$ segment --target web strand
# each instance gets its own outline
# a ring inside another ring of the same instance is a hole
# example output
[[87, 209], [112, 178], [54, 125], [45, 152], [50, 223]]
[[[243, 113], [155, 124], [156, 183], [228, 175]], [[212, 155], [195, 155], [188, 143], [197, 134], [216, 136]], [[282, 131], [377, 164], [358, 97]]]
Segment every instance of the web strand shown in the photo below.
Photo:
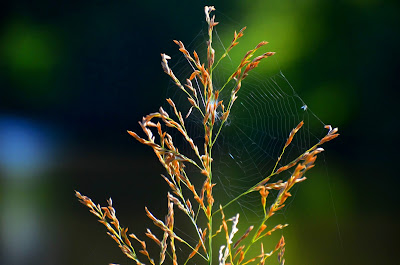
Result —
[[[301, 154], [318, 141], [320, 137], [324, 135], [324, 123], [312, 112], [310, 108], [296, 92], [280, 69], [276, 70], [274, 75], [265, 73], [271, 71], [261, 67], [252, 71], [243, 83], [229, 118], [224, 126], [213, 150], [214, 154], [213, 172], [217, 183], [215, 191], [217, 201], [216, 205], [228, 202], [241, 194], [270, 174], [292, 129], [296, 127], [303, 120], [306, 125], [297, 133], [292, 143], [287, 149], [278, 166], [282, 166], [288, 163]], [[230, 57], [225, 57], [213, 73], [214, 88], [218, 89], [232, 72], [236, 66]], [[254, 205], [259, 205], [259, 196], [250, 195], [244, 196], [235, 204], [246, 217], [254, 215], [259, 217], [263, 214], [262, 209], [254, 209]], [[186, 121], [189, 133], [197, 144], [202, 147], [203, 128], [201, 116], [195, 110]], [[178, 78], [182, 81], [189, 77], [194, 68], [192, 64], [184, 59], [178, 59], [173, 69]], [[190, 44], [186, 45], [189, 52], [196, 51], [204, 60], [206, 52], [204, 48], [208, 33], [201, 31], [192, 42], [194, 49]], [[176, 104], [190, 108], [185, 97], [173, 84], [170, 88]], [[230, 93], [229, 89], [234, 85], [232, 81], [220, 97], [226, 105], [229, 101]], [[223, 41], [217, 33], [217, 40], [215, 49], [223, 53], [227, 49], [222, 45]], [[198, 93], [203, 89], [197, 78], [193, 84]], [[277, 67], [273, 60], [262, 62], [266, 67]], [[281, 179], [286, 180], [291, 171], [278, 175]], [[219, 126], [218, 113], [216, 125]], [[175, 57], [182, 58], [179, 53]]]

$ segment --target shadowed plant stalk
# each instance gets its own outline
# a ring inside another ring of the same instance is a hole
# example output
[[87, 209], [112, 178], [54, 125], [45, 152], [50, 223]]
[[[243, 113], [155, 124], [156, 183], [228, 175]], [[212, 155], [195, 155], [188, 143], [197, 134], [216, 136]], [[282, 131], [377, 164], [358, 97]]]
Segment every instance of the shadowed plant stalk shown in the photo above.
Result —
[[[213, 148], [237, 98], [243, 82], [252, 70], [262, 61], [275, 54], [268, 51], [252, 58], [268, 42], [262, 41], [244, 55], [240, 63], [218, 91], [213, 86], [213, 72], [223, 58], [238, 44], [238, 40], [243, 36], [245, 28], [234, 34], [233, 40], [220, 58], [216, 61], [212, 43], [213, 29], [218, 23], [210, 13], [215, 10], [213, 6], [205, 6], [205, 14], [208, 27], [207, 58], [205, 63], [201, 61], [195, 50], [191, 54], [181, 41], [175, 41], [183, 55], [192, 66], [194, 70], [184, 84], [177, 78], [167, 62], [172, 58], [165, 54], [161, 54], [161, 65], [165, 73], [170, 76], [175, 84], [186, 96], [191, 105], [185, 118], [171, 99], [166, 99], [173, 112], [172, 116], [162, 108], [144, 117], [139, 123], [145, 135], [141, 137], [136, 132], [128, 131], [137, 141], [152, 148], [168, 174], [162, 176], [172, 191], [167, 194], [168, 212], [164, 222], [157, 218], [146, 207], [145, 212], [157, 228], [161, 230], [162, 237], [159, 238], [148, 228], [145, 236], [159, 246], [159, 252], [154, 255], [148, 252], [146, 242], [140, 239], [134, 234], [128, 234], [128, 228], [121, 227], [112, 204], [112, 200], [108, 199], [108, 206], [102, 207], [93, 203], [91, 199], [76, 191], [76, 195], [81, 202], [90, 208], [90, 212], [97, 216], [100, 223], [106, 226], [109, 236], [114, 239], [124, 254], [138, 264], [160, 265], [164, 263], [187, 264], [197, 255], [206, 264], [231, 264], [243, 265], [251, 263], [265, 264], [266, 259], [276, 252], [279, 264], [284, 264], [285, 241], [283, 235], [274, 248], [268, 251], [264, 249], [265, 240], [275, 231], [284, 228], [288, 224], [279, 224], [268, 230], [266, 223], [273, 215], [284, 207], [287, 199], [291, 196], [290, 191], [294, 185], [305, 180], [305, 173], [314, 166], [318, 154], [324, 150], [319, 146], [339, 136], [338, 129], [326, 126], [327, 134], [318, 142], [291, 162], [283, 166], [279, 166], [286, 149], [303, 125], [302, 121], [290, 133], [281, 153], [270, 174], [265, 171], [265, 177], [246, 191], [224, 205], [214, 206], [213, 188], [216, 184], [213, 179], [212, 162]], [[256, 226], [250, 226], [243, 234], [238, 234], [239, 213], [227, 220], [223, 210], [249, 193], [259, 193], [263, 215]], [[175, 232], [175, 211], [181, 211], [187, 216], [197, 237], [197, 243], [193, 244]], [[185, 127], [185, 119], [193, 112], [198, 112], [202, 122], [204, 142], [200, 147], [196, 145]], [[166, 127], [176, 130], [185, 140], [193, 151], [191, 155], [181, 153], [174, 144], [172, 136], [166, 131]], [[202, 186], [198, 187], [192, 184], [192, 180], [188, 175], [185, 167], [190, 164], [200, 172], [204, 179]], [[270, 183], [270, 179], [283, 172], [290, 172], [289, 178]], [[270, 205], [267, 205], [267, 197], [273, 189], [278, 193]], [[222, 92], [230, 93], [229, 101], [225, 104], [219, 97]], [[187, 252], [177, 254], [176, 245], [186, 246]], [[214, 243], [217, 237], [222, 237], [225, 243], [218, 246]], [[134, 247], [131, 242], [132, 238], [138, 244]], [[198, 85], [194, 85], [194, 79]]]

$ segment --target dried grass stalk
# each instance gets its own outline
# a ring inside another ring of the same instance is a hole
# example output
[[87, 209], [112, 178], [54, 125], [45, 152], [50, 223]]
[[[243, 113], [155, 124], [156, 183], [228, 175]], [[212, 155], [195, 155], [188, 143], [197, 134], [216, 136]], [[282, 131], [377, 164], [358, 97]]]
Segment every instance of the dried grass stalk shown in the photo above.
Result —
[[[143, 264], [136, 255], [135, 249], [129, 238], [133, 238], [140, 248], [139, 253], [143, 254], [149, 263], [161, 265], [168, 259], [168, 263], [177, 264], [185, 260], [184, 265], [192, 260], [197, 256], [207, 264], [211, 265], [216, 258], [212, 251], [215, 247], [214, 238], [219, 236], [224, 238], [225, 243], [219, 247], [218, 260], [220, 265], [231, 264], [243, 265], [256, 262], [261, 265], [265, 264], [265, 260], [277, 251], [279, 264], [284, 265], [285, 241], [283, 235], [271, 252], [265, 252], [263, 241], [276, 230], [285, 228], [287, 224], [278, 224], [268, 231], [266, 222], [277, 212], [285, 207], [285, 203], [291, 195], [290, 191], [294, 185], [305, 180], [305, 173], [313, 167], [318, 156], [323, 150], [320, 146], [338, 136], [338, 129], [327, 125], [328, 132], [320, 141], [289, 163], [278, 168], [285, 151], [303, 125], [303, 120], [291, 131], [279, 157], [271, 172], [249, 189], [218, 209], [214, 209], [214, 199], [213, 188], [216, 184], [212, 179], [213, 146], [230, 114], [233, 105], [238, 96], [244, 80], [262, 61], [275, 54], [272, 52], [265, 52], [255, 56], [268, 42], [262, 41], [246, 53], [236, 68], [219, 90], [214, 89], [212, 73], [218, 65], [239, 42], [237, 41], [244, 35], [245, 27], [238, 32], [235, 31], [232, 41], [219, 59], [215, 59], [215, 51], [212, 45], [213, 29], [218, 23], [211, 13], [216, 9], [212, 6], [206, 6], [204, 10], [207, 24], [208, 35], [206, 63], [202, 63], [196, 51], [190, 53], [181, 41], [174, 40], [182, 54], [194, 68], [183, 85], [168, 64], [171, 57], [163, 53], [161, 55], [161, 65], [163, 70], [186, 96], [190, 104], [189, 110], [185, 110], [185, 118], [172, 99], [166, 99], [176, 117], [172, 117], [162, 108], [144, 117], [139, 124], [145, 136], [143, 137], [132, 131], [127, 132], [139, 142], [152, 148], [167, 174], [161, 175], [171, 190], [167, 195], [168, 203], [168, 211], [164, 222], [157, 218], [145, 207], [146, 215], [163, 234], [161, 240], [148, 228], [145, 235], [159, 247], [158, 260], [147, 249], [146, 241], [139, 239], [134, 233], [127, 235], [128, 229], [121, 227], [110, 198], [106, 207], [94, 204], [91, 199], [76, 192], [79, 201], [88, 207], [106, 228], [109, 235], [118, 245], [124, 254], [138, 264]], [[247, 194], [258, 191], [264, 215], [257, 226], [250, 226], [239, 238], [235, 237], [238, 231], [239, 213], [226, 221], [224, 209]], [[185, 119], [195, 111], [199, 112], [204, 128], [202, 150], [193, 141], [185, 127]], [[184, 233], [177, 235], [175, 231], [175, 207], [180, 210], [191, 224], [197, 238], [195, 242], [187, 240]], [[183, 153], [175, 146], [172, 135], [166, 131], [175, 130], [182, 136], [194, 152], [193, 158]], [[203, 179], [203, 186], [195, 187], [186, 171], [188, 163], [192, 165], [200, 172]], [[227, 86], [231, 86], [229, 103], [225, 104], [219, 99], [221, 94], [226, 92]], [[271, 178], [292, 169], [288, 179], [279, 178], [274, 182], [270, 182]], [[178, 257], [177, 246], [189, 249], [185, 257]], [[267, 198], [274, 189], [278, 194], [268, 206]], [[260, 249], [260, 254], [249, 256], [249, 249]], [[193, 84], [192, 79], [199, 80], [202, 87]], [[221, 123], [215, 123], [216, 119], [220, 119]], [[194, 199], [192, 204], [188, 194]], [[217, 213], [222, 217], [217, 219]]]

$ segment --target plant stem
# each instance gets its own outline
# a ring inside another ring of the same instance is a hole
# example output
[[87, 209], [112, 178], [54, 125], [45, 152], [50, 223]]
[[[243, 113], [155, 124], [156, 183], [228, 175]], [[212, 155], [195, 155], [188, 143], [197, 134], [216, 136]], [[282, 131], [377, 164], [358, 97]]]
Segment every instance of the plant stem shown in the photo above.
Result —
[[212, 214], [209, 219], [209, 250], [208, 259], [209, 257], [208, 264], [211, 265], [212, 263], [212, 218], [213, 220]]

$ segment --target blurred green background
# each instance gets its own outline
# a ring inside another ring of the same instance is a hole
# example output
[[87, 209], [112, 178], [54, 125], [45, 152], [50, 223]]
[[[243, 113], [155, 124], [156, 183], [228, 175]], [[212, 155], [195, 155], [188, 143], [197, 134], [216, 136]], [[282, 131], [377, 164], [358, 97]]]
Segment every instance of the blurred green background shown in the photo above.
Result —
[[340, 128], [342, 136], [325, 147], [327, 151], [320, 166], [310, 173], [311, 177], [298, 191], [286, 221], [291, 224], [285, 233], [287, 264], [393, 264], [397, 255], [395, 243], [399, 235], [397, 189], [399, 181], [395, 167], [398, 156], [398, 88], [399, 40], [398, 23], [399, 5], [397, 1], [358, 0], [342, 1], [279, 1], [275, 0], [231, 1], [33, 1], [15, 0], [3, 4], [0, 13], [0, 184], [1, 264], [88, 264], [129, 263], [102, 227], [74, 197], [74, 190], [78, 190], [100, 204], [112, 196], [120, 221], [138, 235], [148, 226], [143, 209], [146, 204], [156, 212], [163, 212], [166, 186], [159, 177], [163, 170], [150, 150], [139, 145], [126, 133], [127, 129], [138, 130], [137, 122], [143, 115], [156, 110], [163, 102], [168, 81], [160, 66], [160, 52], [171, 53], [177, 49], [171, 41], [176, 38], [188, 43], [205, 26], [203, 6], [214, 4], [217, 9], [218, 33], [230, 42], [232, 31], [248, 26], [240, 49], [249, 49], [262, 39], [270, 41], [268, 49], [276, 52], [280, 67], [307, 105], [324, 121]]

